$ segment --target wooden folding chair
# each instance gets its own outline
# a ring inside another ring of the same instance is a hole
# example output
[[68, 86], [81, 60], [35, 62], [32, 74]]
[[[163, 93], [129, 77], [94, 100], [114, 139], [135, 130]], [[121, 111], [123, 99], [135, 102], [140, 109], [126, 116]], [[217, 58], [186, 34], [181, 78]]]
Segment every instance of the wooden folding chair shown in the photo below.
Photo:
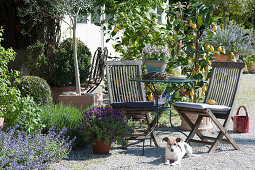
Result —
[[[240, 149], [236, 143], [228, 133], [226, 128], [229, 122], [231, 115], [232, 107], [234, 103], [237, 93], [241, 74], [243, 69], [245, 65], [244, 63], [226, 62], [212, 62], [212, 72], [209, 85], [204, 102], [205, 103], [195, 103], [181, 102], [177, 102], [173, 104], [178, 113], [183, 117], [186, 122], [192, 129], [188, 136], [186, 140], [188, 142], [195, 142], [212, 145], [209, 151], [209, 154], [213, 153], [216, 149], [220, 142], [226, 142], [231, 143], [234, 148], [238, 150]], [[219, 130], [219, 134], [216, 138], [214, 137], [204, 136], [198, 129], [203, 117], [210, 117]], [[198, 118], [194, 124], [192, 122], [186, 115], [186, 113], [191, 114], [198, 114]], [[217, 102], [217, 105], [212, 105], [206, 104], [207, 99], [211, 99]], [[197, 140], [193, 139], [196, 134], [201, 140]], [[222, 119], [224, 120], [223, 124], [217, 119]], [[227, 139], [222, 139], [224, 135]]]
[[[150, 132], [155, 122], [155, 121], [151, 120], [150, 115], [151, 112], [155, 112], [154, 102], [146, 101], [144, 87], [143, 83], [132, 81], [131, 80], [141, 78], [142, 72], [142, 61], [106, 61], [106, 70], [107, 80], [109, 95], [109, 99], [110, 103], [113, 108], [122, 110], [125, 114], [133, 116], [139, 116], [144, 117], [147, 123], [148, 127], [143, 133], [136, 133], [129, 139], [140, 140], [144, 140], [146, 135]], [[159, 140], [156, 136], [156, 132], [152, 132], [151, 136], [155, 145], [155, 146], [159, 146]], [[159, 115], [160, 116], [162, 112], [160, 112]]]

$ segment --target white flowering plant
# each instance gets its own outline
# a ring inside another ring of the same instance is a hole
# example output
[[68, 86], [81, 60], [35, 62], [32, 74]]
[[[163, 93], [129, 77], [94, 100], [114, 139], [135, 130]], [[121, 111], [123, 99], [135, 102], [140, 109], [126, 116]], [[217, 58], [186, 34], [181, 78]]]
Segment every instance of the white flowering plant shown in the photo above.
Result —
[[170, 57], [170, 52], [168, 48], [169, 47], [159, 46], [147, 46], [149, 47], [145, 47], [142, 51], [142, 56], [143, 60], [157, 60], [168, 61]]
[[238, 26], [235, 22], [232, 22], [232, 24], [227, 25], [225, 29], [221, 29], [218, 25], [216, 32], [211, 29], [206, 29], [203, 33], [202, 40], [207, 44], [211, 45], [216, 49], [221, 46], [223, 50], [223, 53], [228, 54], [232, 53], [241, 55], [249, 50], [249, 46], [251, 45], [251, 37], [250, 32], [242, 27]]

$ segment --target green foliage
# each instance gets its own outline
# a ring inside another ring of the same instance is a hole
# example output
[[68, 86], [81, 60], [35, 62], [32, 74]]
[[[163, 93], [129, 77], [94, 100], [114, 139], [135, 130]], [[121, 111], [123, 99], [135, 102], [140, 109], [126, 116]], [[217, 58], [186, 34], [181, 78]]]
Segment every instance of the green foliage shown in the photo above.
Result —
[[[137, 59], [141, 59], [142, 50], [146, 47], [155, 45], [156, 46], [160, 45], [164, 46], [170, 42], [172, 38], [171, 37], [171, 32], [165, 29], [164, 25], [158, 22], [157, 18], [158, 16], [155, 10], [150, 6], [147, 1], [147, 5], [142, 5], [144, 4], [133, 0], [127, 1], [115, 5], [113, 10], [114, 10], [113, 18], [109, 19], [107, 23], [104, 28], [111, 37], [105, 41], [107, 42], [111, 39], [116, 41], [116, 44], [113, 46], [116, 51], [119, 52], [124, 60]], [[105, 24], [104, 20], [101, 24]]]
[[[196, 79], [196, 83], [185, 83], [184, 87], [188, 95], [191, 89], [195, 90], [202, 88], [203, 84], [207, 84], [208, 79], [210, 76], [209, 66], [211, 62], [213, 56], [215, 52], [211, 52], [205, 49], [203, 40], [201, 42], [201, 36], [203, 32], [206, 28], [211, 28], [213, 23], [212, 12], [212, 7], [207, 7], [201, 3], [193, 1], [188, 4], [179, 2], [175, 4], [170, 4], [167, 10], [166, 10], [168, 22], [167, 29], [173, 30], [174, 40], [170, 44], [171, 49], [173, 49], [171, 53], [173, 57], [170, 58], [169, 67], [169, 71], [174, 68], [178, 66], [182, 66], [182, 74], [186, 75], [191, 78]], [[168, 91], [172, 91], [177, 88], [175, 84], [172, 84], [167, 87]], [[199, 99], [198, 94], [196, 94], [194, 98], [195, 100]], [[181, 100], [179, 96], [175, 95], [175, 99]], [[179, 41], [182, 41], [182, 44], [180, 45]]]
[[249, 68], [253, 65], [255, 65], [255, 54], [251, 54], [253, 55], [250, 55], [244, 58], [244, 62], [245, 62], [248, 68]]
[[[55, 69], [53, 74], [54, 78], [54, 84], [60, 86], [71, 85], [75, 84], [75, 71], [74, 67], [73, 46], [73, 42], [71, 38], [68, 38], [61, 43], [59, 48], [57, 52], [56, 61], [56, 69]], [[82, 42], [79, 40], [77, 40], [78, 60], [79, 69], [80, 75], [80, 80], [82, 84], [86, 79], [87, 79], [90, 74], [89, 70], [90, 70], [91, 53], [87, 46]]]
[[[8, 62], [15, 59], [15, 52], [11, 49], [6, 50], [0, 46], [0, 59], [1, 63], [0, 68], [0, 108], [1, 106], [0, 112], [0, 116], [5, 118], [5, 124], [4, 129], [13, 126], [17, 124], [22, 125], [24, 129], [29, 133], [33, 133], [42, 127], [39, 114], [40, 110], [35, 104], [32, 98], [28, 97], [21, 97], [20, 91], [11, 85], [11, 78], [15, 79], [18, 75], [17, 71], [8, 71]], [[0, 28], [0, 41], [2, 40], [1, 38], [3, 30]], [[20, 120], [25, 119], [24, 122]]]
[[21, 91], [21, 95], [22, 97], [29, 96], [33, 97], [34, 100], [37, 104], [42, 105], [47, 103], [51, 103], [52, 101], [50, 86], [48, 84], [45, 80], [37, 76], [24, 76], [19, 79], [19, 80], [15, 82], [15, 86]]
[[4, 115], [5, 123], [4, 129], [9, 128], [7, 127], [12, 127], [17, 124], [22, 126], [24, 131], [25, 130], [30, 134], [36, 133], [35, 132], [43, 127], [43, 125], [41, 122], [40, 114], [41, 110], [34, 102], [33, 99], [28, 96], [26, 97], [21, 97], [19, 91], [15, 89], [11, 89], [7, 91], [8, 95], [5, 95], [2, 101], [6, 101], [10, 102], [2, 106], [2, 110]]
[[32, 45], [27, 47], [26, 50], [25, 61], [24, 61], [26, 66], [28, 70], [30, 75], [38, 76], [44, 79], [49, 81], [51, 83], [53, 78], [52, 75], [53, 70], [54, 71], [55, 66], [54, 62], [55, 60], [54, 58], [56, 57], [52, 57], [56, 54], [49, 55], [49, 51], [46, 50], [55, 51], [57, 50], [55, 49], [50, 49], [50, 47], [47, 47], [46, 44], [39, 41], [36, 42], [36, 43]]
[[78, 130], [75, 129], [78, 127], [78, 119], [82, 117], [83, 113], [83, 112], [75, 107], [70, 106], [61, 104], [56, 104], [58, 105], [50, 105], [42, 107], [41, 106], [42, 111], [40, 114], [42, 121], [42, 122], [45, 126], [42, 132], [46, 132], [53, 127], [56, 132], [60, 132], [63, 128], [66, 128], [66, 135], [70, 136], [72, 138], [76, 137], [76, 141], [72, 144], [76, 147], [82, 147], [85, 143], [86, 145], [85, 138]]

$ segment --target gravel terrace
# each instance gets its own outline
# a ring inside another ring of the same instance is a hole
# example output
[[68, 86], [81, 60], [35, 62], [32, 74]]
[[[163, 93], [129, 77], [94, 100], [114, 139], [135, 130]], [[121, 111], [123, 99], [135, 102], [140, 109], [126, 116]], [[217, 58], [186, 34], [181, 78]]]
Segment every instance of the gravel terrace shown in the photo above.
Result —
[[[195, 154], [200, 155], [197, 157], [192, 157], [184, 158], [181, 165], [174, 166], [164, 165], [164, 161], [165, 143], [161, 142], [161, 147], [149, 146], [149, 140], [147, 140], [144, 157], [142, 154], [142, 142], [134, 141], [130, 141], [127, 150], [122, 150], [119, 146], [113, 145], [108, 155], [94, 155], [90, 146], [88, 148], [80, 150], [74, 150], [70, 153], [69, 158], [61, 161], [50, 166], [50, 169], [62, 170], [67, 169], [73, 169], [77, 170], [84, 169], [88, 169], [107, 170], [111, 169], [116, 170], [122, 169], [126, 170], [165, 169], [192, 169], [203, 170], [208, 169], [217, 170], [221, 169], [227, 170], [240, 169], [255, 169], [255, 116], [254, 112], [255, 106], [254, 107], [255, 99], [255, 87], [253, 83], [255, 83], [255, 75], [249, 74], [244, 74], [242, 78], [236, 103], [233, 114], [235, 114], [238, 106], [245, 105], [248, 110], [250, 121], [250, 126], [249, 133], [235, 133], [231, 130], [233, 129], [232, 121], [230, 122], [229, 129], [230, 134], [241, 148], [240, 152], [233, 149], [232, 145], [228, 144], [223, 144], [221, 143], [215, 153], [209, 156], [207, 153], [209, 146], [191, 143], [191, 145]], [[160, 128], [157, 132], [161, 140], [166, 136], [171, 137], [181, 137], [185, 139], [185, 136], [173, 129], [167, 128]], [[204, 133], [215, 134], [216, 129], [213, 128], [213, 129]]]

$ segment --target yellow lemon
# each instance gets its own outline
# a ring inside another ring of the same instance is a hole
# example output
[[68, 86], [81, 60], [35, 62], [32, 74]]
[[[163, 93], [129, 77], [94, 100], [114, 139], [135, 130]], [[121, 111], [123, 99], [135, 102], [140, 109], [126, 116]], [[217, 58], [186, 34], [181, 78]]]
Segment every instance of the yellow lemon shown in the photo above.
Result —
[[217, 26], [215, 24], [212, 29], [214, 30], [212, 31], [216, 31], [217, 30]]
[[203, 96], [205, 96], [205, 92], [204, 91], [200, 94]]
[[195, 97], [191, 96], [191, 102], [194, 102], [194, 98]]
[[194, 90], [192, 89], [191, 88], [190, 95], [191, 96], [193, 97], [194, 95]]
[[192, 24], [191, 26], [195, 31], [196, 27], [196, 24]]
[[207, 90], [207, 86], [206, 88], [205, 84], [202, 86], [202, 90], [205, 91]]
[[209, 50], [210, 52], [214, 52], [214, 47], [212, 46], [211, 45]]
[[222, 47], [220, 45], [217, 50], [220, 52], [222, 51]]
[[202, 58], [204, 60], [206, 60], [205, 53]]
[[208, 104], [214, 105], [218, 103], [217, 102], [211, 99], [209, 99], [205, 102]]
[[210, 45], [206, 44], [205, 46], [206, 50], [209, 50], [210, 49]]
[[209, 71], [209, 65], [206, 65], [205, 70], [205, 71]]
[[117, 33], [118, 32], [118, 28], [116, 27], [114, 27], [114, 32]]
[[153, 96], [151, 92], [148, 96], [148, 100], [151, 101], [153, 100]]
[[193, 24], [191, 20], [189, 22], [190, 27], [191, 25], [192, 27], [192, 23]]

